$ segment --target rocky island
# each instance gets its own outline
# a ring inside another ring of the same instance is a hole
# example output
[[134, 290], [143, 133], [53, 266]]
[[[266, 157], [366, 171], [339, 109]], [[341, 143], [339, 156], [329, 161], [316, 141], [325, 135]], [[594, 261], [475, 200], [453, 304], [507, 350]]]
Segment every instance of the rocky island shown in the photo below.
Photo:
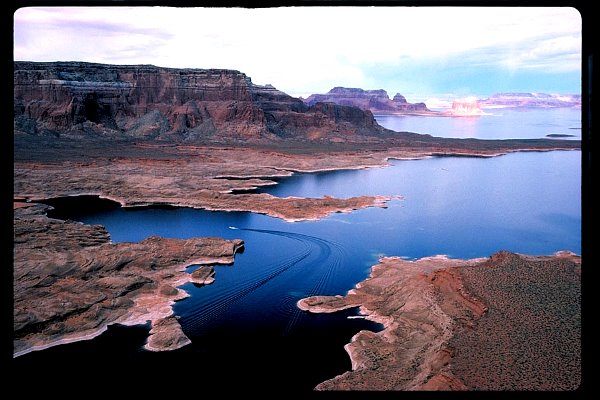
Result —
[[[488, 157], [518, 151], [578, 150], [581, 142], [550, 139], [506, 140], [448, 139], [408, 132], [394, 132], [377, 125], [372, 112], [352, 106], [317, 101], [311, 105], [269, 86], [256, 85], [242, 72], [218, 69], [174, 69], [143, 65], [131, 66], [65, 62], [50, 63], [14, 62], [14, 355], [99, 335], [110, 324], [152, 323], [147, 350], [175, 349], [189, 343], [172, 312], [171, 304], [186, 295], [178, 286], [186, 282], [209, 284], [218, 277], [209, 265], [232, 262], [243, 241], [206, 238], [180, 240], [151, 237], [139, 243], [112, 243], [105, 228], [50, 218], [45, 201], [70, 196], [90, 195], [113, 201], [124, 207], [163, 205], [225, 211], [245, 211], [264, 214], [289, 221], [314, 220], [335, 213], [370, 207], [383, 207], [395, 197], [378, 195], [341, 198], [325, 196], [320, 198], [278, 197], [253, 190], [277, 183], [277, 179], [301, 172], [383, 167], [392, 159], [411, 159], [439, 155], [458, 155]], [[467, 362], [449, 371], [446, 361], [453, 357], [451, 344], [458, 340], [481, 340], [454, 335], [455, 319], [477, 325], [496, 307], [474, 283], [469, 286], [466, 268], [488, 261], [444, 261], [435, 259], [418, 263], [417, 273], [404, 271], [399, 280], [408, 279], [431, 294], [438, 290], [432, 280], [456, 282], [459, 273], [468, 296], [460, 299], [453, 291], [459, 283], [439, 287], [454, 301], [448, 310], [433, 297], [414, 301], [434, 307], [418, 318], [435, 318], [418, 339], [419, 344], [442, 331], [437, 348], [424, 348], [423, 353], [408, 353], [413, 360], [426, 361], [426, 371], [413, 366], [406, 378], [389, 381], [396, 388], [479, 388], [461, 377]], [[381, 379], [373, 370], [373, 354], [392, 371], [394, 341], [380, 342], [397, 334], [393, 314], [378, 313], [390, 324], [382, 334], [360, 332], [353, 358], [354, 371], [347, 375], [369, 374], [369, 385]], [[307, 299], [300, 306], [314, 311], [359, 306], [376, 312], [359, 288], [345, 299]], [[352, 378], [336, 378], [321, 388], [366, 388], [366, 384]], [[395, 284], [395, 296], [382, 299], [396, 305], [406, 294]], [[369, 341], [386, 344], [380, 348], [388, 353], [370, 353]], [[388, 102], [410, 109], [401, 95]], [[563, 257], [558, 260], [539, 261], [566, 265], [575, 258]], [[189, 275], [185, 268], [196, 263], [204, 267]], [[397, 265], [401, 260], [385, 259], [381, 263]], [[446, 273], [437, 269], [456, 265]], [[524, 258], [524, 265], [538, 261]]]

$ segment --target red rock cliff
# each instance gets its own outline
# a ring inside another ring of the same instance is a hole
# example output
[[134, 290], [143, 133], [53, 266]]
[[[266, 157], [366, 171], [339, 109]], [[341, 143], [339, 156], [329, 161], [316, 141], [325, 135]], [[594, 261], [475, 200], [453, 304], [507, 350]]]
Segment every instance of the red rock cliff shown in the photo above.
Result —
[[336, 87], [325, 94], [313, 94], [304, 100], [306, 104], [312, 105], [318, 102], [329, 102], [341, 105], [358, 107], [364, 110], [368, 110], [374, 113], [382, 114], [431, 112], [424, 103], [408, 103], [405, 97], [398, 93], [391, 100], [386, 91], [381, 89], [377, 90], [365, 90], [358, 88], [352, 88]]
[[287, 138], [326, 138], [332, 135], [374, 134], [382, 130], [370, 112], [348, 107], [318, 104], [309, 106], [269, 85], [263, 86], [253, 84], [250, 78], [238, 71], [219, 69], [174, 69], [143, 65], [128, 66], [70, 62], [37, 63], [33, 62], [14, 62], [14, 121], [15, 133], [62, 136], [100, 135], [194, 141], [199, 140], [253, 140]]

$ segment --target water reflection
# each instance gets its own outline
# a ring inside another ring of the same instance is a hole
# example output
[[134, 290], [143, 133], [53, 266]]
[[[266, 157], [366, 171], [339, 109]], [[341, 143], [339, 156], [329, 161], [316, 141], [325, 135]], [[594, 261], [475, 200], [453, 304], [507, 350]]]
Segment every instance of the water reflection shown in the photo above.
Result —
[[477, 117], [437, 117], [415, 116], [401, 116], [379, 115], [375, 116], [378, 123], [386, 128], [398, 131], [408, 131], [442, 137], [461, 138], [471, 137], [485, 139], [536, 138], [543, 138], [550, 134], [574, 135], [574, 139], [581, 139], [581, 110], [577, 108], [555, 108], [553, 109], [530, 109], [526, 110], [510, 109], [499, 109], [487, 110], [490, 114]]

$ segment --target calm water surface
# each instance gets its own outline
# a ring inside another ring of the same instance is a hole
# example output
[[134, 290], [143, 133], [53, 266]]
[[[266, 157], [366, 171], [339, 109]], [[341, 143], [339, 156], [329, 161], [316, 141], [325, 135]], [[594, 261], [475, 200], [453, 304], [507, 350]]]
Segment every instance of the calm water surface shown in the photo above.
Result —
[[[396, 255], [411, 259], [438, 254], [461, 258], [485, 257], [500, 249], [529, 254], [550, 254], [562, 249], [581, 253], [581, 197], [580, 176], [581, 154], [578, 150], [542, 153], [519, 153], [487, 159], [456, 157], [440, 157], [411, 161], [393, 161], [391, 167], [295, 175], [263, 191], [278, 196], [318, 197], [328, 195], [344, 198], [361, 195], [401, 195], [404, 199], [391, 201], [388, 208], [371, 208], [347, 214], [335, 214], [319, 221], [288, 223], [278, 219], [250, 213], [154, 208], [131, 210], [117, 208], [62, 216], [107, 227], [114, 241], [139, 241], [152, 235], [179, 238], [214, 236], [243, 239], [246, 245], [243, 253], [237, 255], [233, 266], [216, 266], [216, 281], [210, 286], [183, 285], [192, 297], [175, 304], [174, 309], [186, 334], [192, 339], [193, 344], [174, 352], [156, 354], [140, 351], [140, 333], [121, 328], [107, 332], [106, 338], [59, 347], [17, 358], [23, 365], [51, 363], [57, 356], [81, 362], [82, 354], [94, 354], [98, 357], [120, 357], [169, 363], [192, 363], [194, 371], [215, 380], [226, 370], [233, 381], [261, 389], [271, 378], [298, 390], [308, 390], [321, 381], [349, 369], [350, 364], [342, 346], [360, 329], [378, 330], [380, 326], [361, 319], [347, 319], [357, 311], [349, 310], [343, 313], [314, 315], [299, 311], [295, 305], [300, 298], [317, 294], [343, 294], [368, 275], [369, 269], [381, 255]], [[119, 354], [109, 351], [94, 352], [89, 348], [108, 347], [116, 340], [131, 346], [119, 346]]]
[[559, 134], [574, 135], [573, 139], [581, 139], [581, 109], [575, 108], [532, 109], [524, 110], [508, 108], [484, 109], [484, 111], [489, 114], [477, 117], [443, 117], [375, 115], [377, 122], [384, 127], [397, 131], [407, 131], [428, 134], [441, 137], [462, 138], [472, 137], [486, 139], [535, 138], [543, 138], [549, 134]]

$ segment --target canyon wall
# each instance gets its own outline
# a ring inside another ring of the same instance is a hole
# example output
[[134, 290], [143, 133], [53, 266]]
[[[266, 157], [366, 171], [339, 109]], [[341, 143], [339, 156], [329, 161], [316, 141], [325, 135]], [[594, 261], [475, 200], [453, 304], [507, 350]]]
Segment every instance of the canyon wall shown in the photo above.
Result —
[[229, 141], [276, 140], [280, 138], [316, 139], [375, 134], [383, 130], [375, 121], [371, 112], [350, 107], [316, 103], [310, 106], [268, 85], [263, 86], [254, 84], [249, 77], [239, 71], [220, 69], [180, 69], [164, 68], [147, 65], [108, 65], [77, 62], [14, 62], [14, 134], [73, 136], [96, 135], [183, 141]]

